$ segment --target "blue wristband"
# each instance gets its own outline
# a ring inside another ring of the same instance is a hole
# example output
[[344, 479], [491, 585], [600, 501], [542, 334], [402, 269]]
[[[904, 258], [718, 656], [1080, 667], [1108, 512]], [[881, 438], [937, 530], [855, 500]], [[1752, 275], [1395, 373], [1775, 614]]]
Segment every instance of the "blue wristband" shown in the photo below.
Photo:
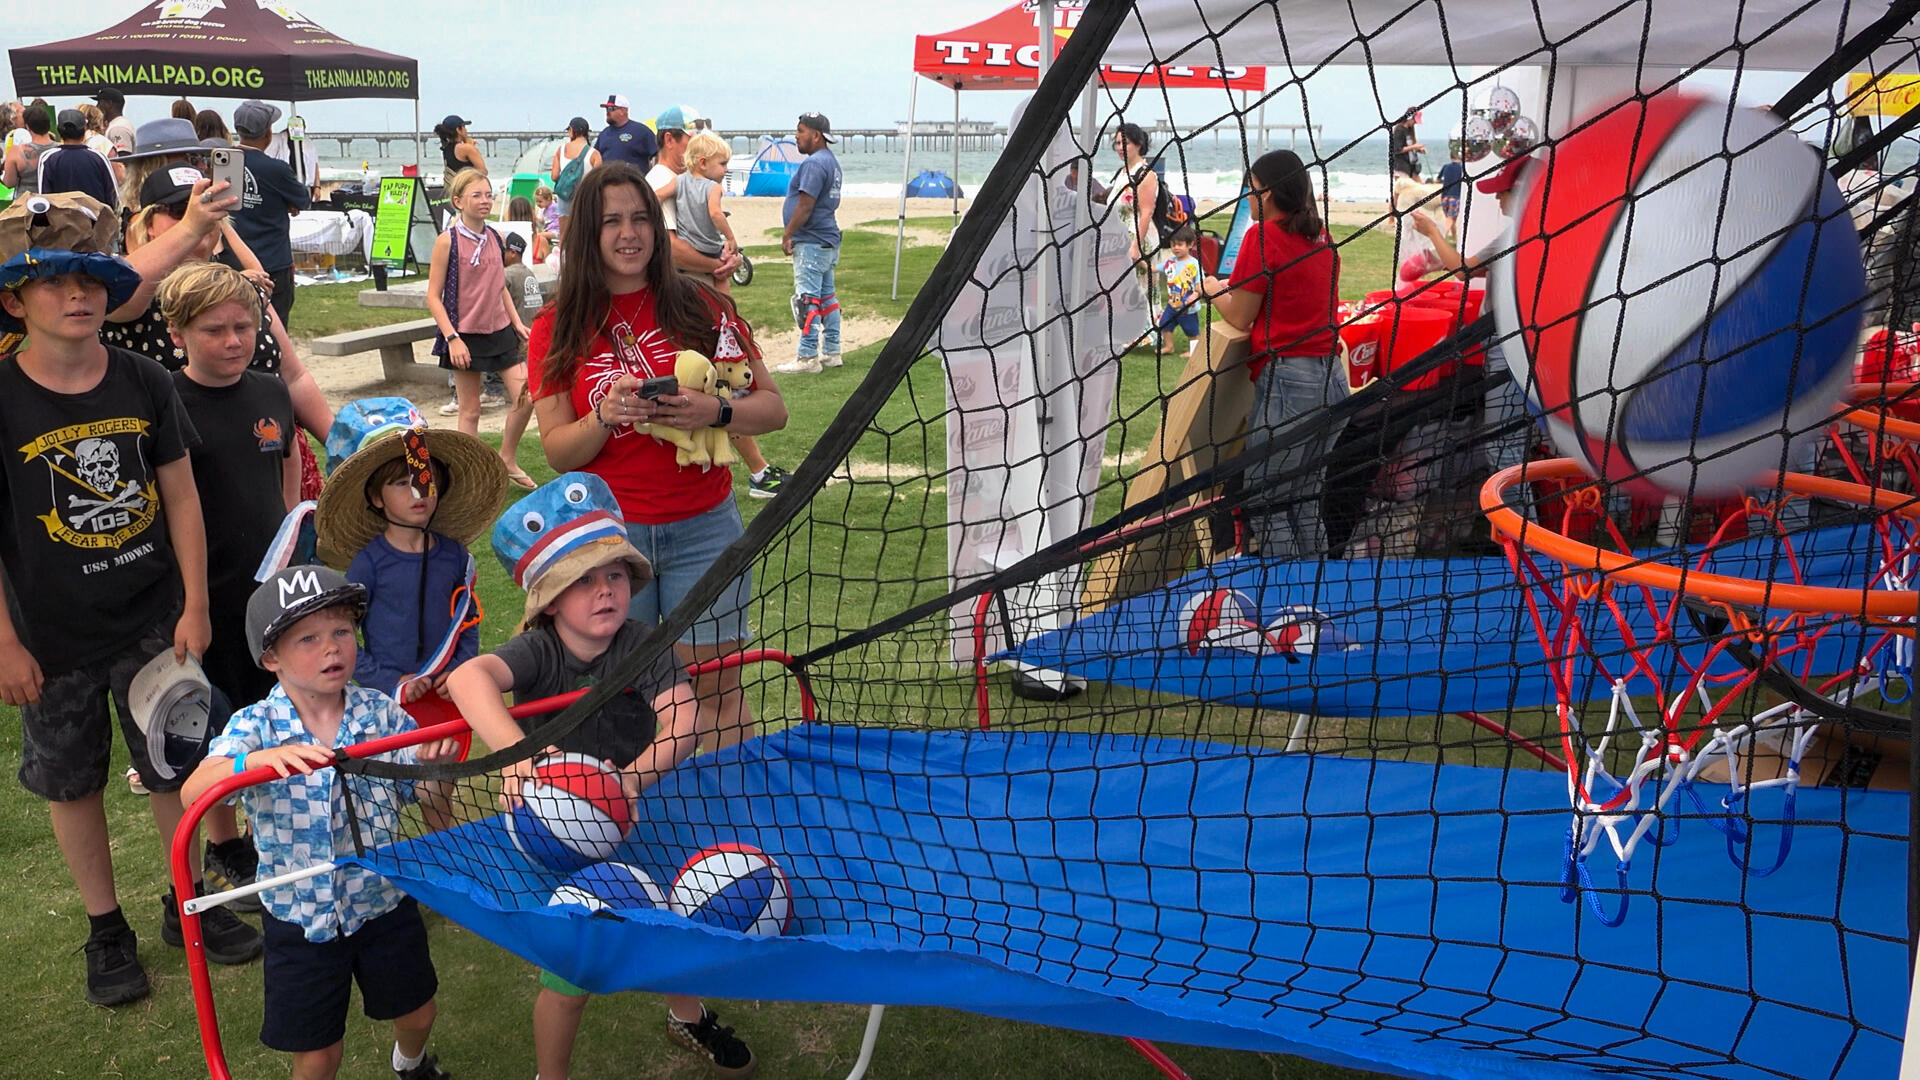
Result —
[[237, 775], [246, 771], [246, 767], [245, 762], [249, 752], [243, 752], [234, 758], [234, 774]]

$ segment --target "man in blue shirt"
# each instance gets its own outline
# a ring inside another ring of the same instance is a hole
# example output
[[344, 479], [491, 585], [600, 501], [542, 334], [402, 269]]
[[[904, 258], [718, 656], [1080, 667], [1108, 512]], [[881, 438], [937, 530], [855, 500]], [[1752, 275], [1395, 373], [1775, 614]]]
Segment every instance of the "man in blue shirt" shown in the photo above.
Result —
[[796, 359], [775, 366], [780, 373], [818, 373], [824, 368], [841, 366], [841, 322], [834, 281], [842, 234], [834, 216], [842, 196], [842, 169], [828, 146], [834, 142], [828, 118], [814, 111], [799, 116], [794, 137], [799, 150], [806, 155], [793, 175], [783, 206], [783, 250], [792, 256], [795, 292], [790, 304], [800, 333]]
[[601, 154], [602, 162], [625, 161], [636, 166], [644, 176], [653, 166], [658, 149], [655, 133], [645, 125], [630, 119], [629, 102], [624, 94], [611, 94], [603, 104], [607, 125], [596, 138], [593, 148]]
[[298, 179], [289, 164], [269, 156], [265, 150], [271, 140], [272, 126], [281, 116], [280, 108], [257, 100], [248, 100], [234, 110], [234, 129], [244, 153], [245, 176], [240, 205], [231, 218], [235, 231], [259, 259], [262, 268], [270, 274], [274, 283], [271, 305], [290, 329], [290, 314], [294, 299], [293, 258], [290, 240], [290, 218], [311, 205], [308, 187]]

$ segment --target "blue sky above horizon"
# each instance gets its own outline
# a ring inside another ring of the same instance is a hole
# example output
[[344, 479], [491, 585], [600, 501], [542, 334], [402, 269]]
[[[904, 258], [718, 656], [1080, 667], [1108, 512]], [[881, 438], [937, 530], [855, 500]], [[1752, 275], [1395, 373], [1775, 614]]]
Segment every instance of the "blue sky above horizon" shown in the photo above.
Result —
[[[531, 19], [524, 5], [491, 0], [417, 8], [387, 0], [307, 0], [297, 6], [306, 16], [357, 43], [417, 58], [420, 64], [420, 118], [425, 127], [451, 111], [471, 119], [476, 130], [559, 130], [576, 113], [598, 124], [602, 114], [593, 106], [611, 92], [627, 93], [641, 119], [679, 103], [693, 106], [725, 130], [786, 126], [800, 110], [821, 110], [842, 128], [890, 127], [907, 116], [913, 37], [968, 25], [1001, 10], [1006, 0], [921, 0], [912, 4], [819, 0], [805, 6], [761, 0], [729, 0], [723, 5], [648, 4], [647, 21], [635, 20], [632, 0], [564, 0], [549, 7], [566, 15]], [[1436, 67], [1324, 71], [1311, 85], [1313, 118], [1330, 136], [1353, 137], [1380, 126], [1380, 118], [1451, 87], [1455, 75]], [[141, 5], [135, 0], [72, 0], [59, 4], [22, 4], [8, 15], [8, 39], [16, 44], [34, 44], [88, 34], [126, 18]], [[410, 129], [414, 113], [409, 101], [353, 100], [302, 103], [300, 111], [315, 131]], [[1022, 93], [968, 92], [961, 101], [962, 116], [1005, 124]], [[1219, 116], [1224, 109], [1218, 92], [1191, 91], [1172, 98], [1181, 119]], [[952, 116], [952, 92], [922, 79], [918, 112], [923, 119]], [[1299, 96], [1278, 94], [1266, 113], [1271, 124], [1301, 121]], [[620, 51], [649, 57], [643, 64], [595, 53], [611, 40], [660, 41], [648, 54], [644, 45]], [[134, 98], [127, 112], [137, 120], [165, 114], [167, 99]], [[1128, 113], [1148, 123], [1167, 111], [1155, 94]], [[194, 102], [230, 115], [237, 100], [207, 99]], [[1423, 134], [1432, 139], [1446, 120], [1431, 115]], [[1434, 111], [1459, 115], [1457, 102]], [[8, 71], [5, 96], [15, 96]]]

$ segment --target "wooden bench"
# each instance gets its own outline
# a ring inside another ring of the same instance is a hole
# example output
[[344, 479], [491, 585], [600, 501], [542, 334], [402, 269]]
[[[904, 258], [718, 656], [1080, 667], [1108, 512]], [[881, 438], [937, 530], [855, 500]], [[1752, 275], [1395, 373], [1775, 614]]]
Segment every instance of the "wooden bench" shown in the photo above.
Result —
[[333, 334], [312, 340], [309, 352], [319, 356], [345, 356], [376, 350], [380, 353], [383, 377], [388, 380], [409, 380], [438, 383], [444, 381], [444, 372], [436, 366], [417, 364], [414, 359], [413, 342], [432, 339], [437, 331], [434, 319], [427, 318]]

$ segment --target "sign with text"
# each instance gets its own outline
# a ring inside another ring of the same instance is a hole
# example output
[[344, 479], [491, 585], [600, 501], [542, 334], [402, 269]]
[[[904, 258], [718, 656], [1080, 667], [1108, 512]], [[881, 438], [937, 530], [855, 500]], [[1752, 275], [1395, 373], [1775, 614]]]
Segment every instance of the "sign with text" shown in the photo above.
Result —
[[424, 226], [428, 251], [435, 234], [433, 218], [424, 186], [418, 178], [402, 176], [381, 179], [369, 261], [404, 270], [409, 262], [418, 263], [418, 244], [414, 238]]

